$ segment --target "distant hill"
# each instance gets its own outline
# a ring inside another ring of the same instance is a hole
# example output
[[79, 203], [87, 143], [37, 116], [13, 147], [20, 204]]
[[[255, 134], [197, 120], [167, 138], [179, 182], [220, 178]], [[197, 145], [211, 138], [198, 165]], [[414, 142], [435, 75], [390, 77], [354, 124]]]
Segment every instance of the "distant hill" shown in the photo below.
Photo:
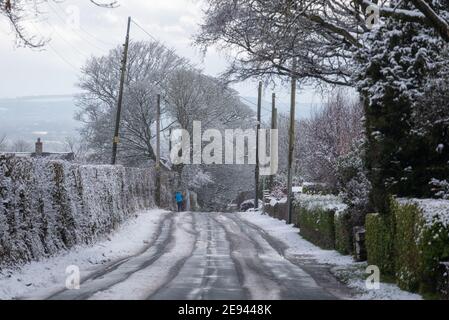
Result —
[[[29, 96], [10, 99], [0, 99], [0, 135], [6, 133], [10, 142], [21, 138], [33, 144], [39, 136], [44, 142], [46, 151], [63, 151], [65, 138], [71, 136], [77, 136], [80, 123], [73, 119], [76, 109], [73, 95], [43, 95], [41, 96]], [[297, 119], [308, 118], [315, 105], [304, 103], [297, 103]], [[271, 114], [271, 102], [263, 100], [263, 105], [262, 116], [264, 121], [269, 121]], [[253, 97], [242, 97], [242, 101], [255, 110], [256, 110], [257, 98]], [[279, 112], [289, 114], [290, 107], [287, 103], [277, 102]]]
[[74, 136], [78, 134], [77, 129], [81, 125], [74, 118], [75, 109], [74, 97], [69, 95], [60, 95], [56, 96], [40, 96], [22, 97], [11, 99], [0, 99], [0, 134], [6, 133], [9, 141], [13, 141], [17, 139], [23, 139], [30, 142], [34, 142], [39, 136], [45, 142], [45, 151], [61, 151], [64, 146], [64, 138], [70, 136]]

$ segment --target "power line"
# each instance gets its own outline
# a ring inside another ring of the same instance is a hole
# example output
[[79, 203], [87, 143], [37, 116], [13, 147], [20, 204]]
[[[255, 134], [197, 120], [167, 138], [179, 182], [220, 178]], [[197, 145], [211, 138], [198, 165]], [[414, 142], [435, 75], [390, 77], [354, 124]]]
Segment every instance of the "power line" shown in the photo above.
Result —
[[79, 68], [75, 66], [61, 54], [50, 44], [52, 43], [48, 43], [48, 45], [57, 56], [64, 62], [72, 68], [73, 68], [74, 71], [79, 72]]
[[[108, 46], [109, 47], [105, 47], [101, 48], [91, 41], [85, 37], [82, 36], [81, 33], [77, 32], [77, 34], [81, 39], [85, 41], [92, 46], [101, 51], [103, 51], [106, 49], [110, 50], [109, 46], [115, 46], [115, 44], [109, 43], [102, 40], [96, 37], [90, 33], [83, 29], [81, 25], [78, 25], [79, 29], [94, 39], [99, 42], [101, 42]], [[66, 23], [65, 19], [61, 16], [61, 14], [57, 12], [57, 10], [61, 10], [60, 8], [56, 9], [52, 6], [50, 2], [47, 3], [49, 7], [63, 23]]]
[[[131, 17], [131, 22], [136, 26], [143, 32], [153, 40], [157, 42], [161, 42], [149, 32], [139, 24], [133, 19]], [[257, 107], [257, 104], [241, 96], [239, 96], [240, 99], [245, 101]], [[268, 114], [269, 112], [270, 116], [272, 111], [271, 109], [264, 108], [262, 105], [262, 109], [265, 111], [264, 114]], [[163, 92], [164, 88], [162, 88], [160, 84], [156, 83], [156, 87], [157, 85]], [[161, 98], [162, 98], [165, 103], [169, 103], [166, 98], [162, 96]], [[219, 115], [211, 119], [211, 121], [218, 119], [221, 115]]]
[[90, 56], [69, 41], [64, 38], [52, 25], [47, 22], [46, 23], [55, 33], [60, 39], [76, 51], [82, 56], [86, 59]]
[[147, 35], [152, 39], [157, 42], [161, 42], [157, 39], [151, 34], [147, 31], [141, 26], [133, 19], [131, 19], [132, 23], [136, 26]]
[[[49, 42], [48, 41], [47, 45], [53, 52], [55, 55], [59, 57], [61, 61], [62, 61], [67, 65], [74, 70], [74, 71], [79, 72], [79, 68], [77, 67], [66, 58], [65, 57], [65, 56], [59, 53], [53, 45]], [[45, 38], [40, 29], [34, 22], [31, 22], [34, 28], [42, 37], [43, 38]]]

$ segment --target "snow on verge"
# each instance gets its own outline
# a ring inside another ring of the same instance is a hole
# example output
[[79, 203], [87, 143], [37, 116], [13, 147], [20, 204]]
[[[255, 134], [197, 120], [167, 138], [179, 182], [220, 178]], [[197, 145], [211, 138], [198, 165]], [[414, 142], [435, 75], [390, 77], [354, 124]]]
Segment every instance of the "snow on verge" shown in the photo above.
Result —
[[299, 230], [292, 225], [288, 225], [284, 222], [260, 213], [257, 212], [253, 213], [240, 213], [239, 216], [265, 230], [269, 235], [282, 241], [289, 248], [285, 251], [287, 256], [301, 256], [308, 259], [312, 259], [323, 264], [328, 264], [334, 267], [332, 271], [341, 274], [345, 272], [346, 281], [348, 286], [355, 289], [357, 292], [355, 299], [387, 300], [418, 300], [423, 298], [419, 295], [400, 290], [396, 285], [391, 284], [381, 283], [379, 290], [367, 290], [364, 279], [369, 275], [364, 273], [366, 267], [366, 263], [357, 263], [349, 256], [344, 256], [333, 250], [324, 250], [314, 245], [302, 238], [299, 234]]
[[118, 230], [106, 237], [101, 241], [95, 244], [87, 246], [75, 246], [69, 251], [59, 255], [36, 262], [32, 262], [25, 265], [18, 269], [0, 269], [0, 299], [12, 299], [24, 297], [44, 298], [52, 293], [64, 288], [66, 279], [66, 268], [71, 265], [79, 266], [82, 278], [99, 269], [106, 264], [119, 259], [136, 254], [144, 247], [147, 242], [151, 240], [153, 235], [156, 231], [159, 223], [168, 212], [160, 209], [156, 209], [141, 212], [131, 219], [121, 225]]

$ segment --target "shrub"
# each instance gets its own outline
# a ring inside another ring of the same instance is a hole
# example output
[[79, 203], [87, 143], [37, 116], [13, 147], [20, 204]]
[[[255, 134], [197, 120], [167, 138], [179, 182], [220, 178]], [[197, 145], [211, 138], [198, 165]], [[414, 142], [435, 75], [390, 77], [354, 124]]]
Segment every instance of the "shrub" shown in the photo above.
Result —
[[438, 221], [431, 226], [425, 226], [422, 231], [421, 240], [419, 244], [419, 249], [421, 253], [422, 265], [422, 280], [420, 286], [420, 292], [425, 293], [429, 292], [434, 294], [438, 285], [438, 280], [439, 276], [438, 274], [439, 262], [449, 261], [449, 227]]
[[334, 219], [335, 231], [335, 249], [344, 255], [348, 255], [352, 254], [353, 250], [353, 243], [352, 228], [351, 217], [348, 211], [343, 212], [335, 215]]
[[306, 239], [319, 246], [324, 249], [335, 249], [335, 235], [334, 214], [334, 210], [325, 209], [317, 207], [312, 209], [310, 208], [300, 207], [299, 209], [298, 222], [300, 230], [300, 234]]
[[383, 277], [388, 279], [389, 277], [394, 276], [394, 259], [393, 238], [394, 230], [392, 221], [388, 218], [377, 214], [369, 214], [366, 218], [366, 243], [368, 264], [378, 266], [382, 273]]
[[323, 195], [332, 194], [333, 190], [327, 185], [323, 183], [304, 183], [302, 192], [311, 195]]
[[400, 287], [409, 290], [419, 291], [424, 294], [429, 293], [436, 293], [437, 289], [439, 262], [449, 261], [449, 201], [441, 200], [400, 200], [394, 201], [392, 206], [394, 215], [396, 219], [396, 249], [398, 270], [397, 268], [398, 283]]
[[396, 201], [392, 201], [390, 208], [391, 208], [396, 223], [395, 244], [395, 261], [396, 269], [395, 273], [397, 282], [400, 288], [406, 290], [415, 292], [419, 289], [421, 264], [418, 243], [422, 227], [422, 221], [418, 207], [410, 204], [403, 205], [399, 205]]
[[[15, 265], [50, 256], [79, 244], [88, 244], [113, 231], [122, 223], [133, 215], [137, 210], [154, 207], [154, 171], [149, 169], [125, 168], [121, 166], [84, 166], [68, 162], [40, 159], [19, 158], [11, 156], [0, 156], [0, 268], [4, 265]], [[167, 198], [173, 195], [171, 188], [174, 184], [164, 184], [162, 186]], [[169, 178], [170, 174], [164, 172], [163, 176]]]
[[297, 223], [300, 229], [300, 233], [308, 240], [325, 249], [335, 249], [335, 226], [334, 217], [335, 213], [340, 213], [346, 210], [347, 206], [342, 203], [339, 197], [328, 195], [316, 195], [298, 194], [294, 200], [295, 211], [297, 218]]

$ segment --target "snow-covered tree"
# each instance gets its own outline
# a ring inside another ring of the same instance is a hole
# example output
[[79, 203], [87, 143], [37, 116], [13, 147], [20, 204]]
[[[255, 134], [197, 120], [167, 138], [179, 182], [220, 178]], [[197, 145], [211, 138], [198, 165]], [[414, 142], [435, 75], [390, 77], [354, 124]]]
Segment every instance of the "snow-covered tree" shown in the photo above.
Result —
[[[155, 158], [152, 142], [156, 132], [152, 127], [156, 119], [156, 94], [163, 94], [164, 86], [170, 74], [186, 65], [187, 61], [179, 57], [171, 50], [157, 42], [131, 42], [129, 48], [127, 74], [125, 85], [118, 156], [119, 160], [128, 164], [135, 164]], [[83, 91], [77, 98], [77, 104], [79, 108], [76, 118], [84, 123], [81, 134], [90, 149], [94, 151], [93, 160], [104, 162], [109, 162], [117, 107], [120, 72], [120, 62], [122, 58], [122, 48], [118, 47], [103, 57], [94, 57], [88, 60], [82, 71], [79, 86]]]
[[[373, 186], [372, 200], [377, 210], [387, 212], [387, 198], [390, 193], [414, 196], [429, 196], [429, 167], [440, 168], [440, 176], [445, 157], [434, 158], [436, 146], [430, 151], [427, 146], [433, 144], [414, 134], [412, 115], [418, 101], [424, 94], [427, 85], [446, 61], [442, 54], [446, 50], [449, 39], [449, 0], [390, 0], [380, 1], [358, 0], [353, 1], [339, 0], [301, 0], [297, 1], [283, 0], [266, 1], [262, 0], [243, 0], [239, 1], [209, 0], [204, 20], [196, 40], [205, 49], [212, 44], [230, 52], [233, 58], [230, 67], [225, 75], [237, 80], [253, 77], [268, 79], [296, 75], [301, 81], [357, 86], [364, 100], [367, 114], [367, 164], [370, 180]], [[380, 15], [376, 26], [371, 24], [374, 12], [373, 5], [378, 7]], [[294, 59], [298, 62], [295, 71], [291, 67]]]
[[193, 121], [201, 121], [202, 129], [212, 128], [217, 129], [229, 128], [243, 124], [254, 115], [250, 108], [241, 102], [237, 92], [227, 86], [217, 79], [203, 74], [197, 70], [186, 68], [178, 70], [170, 75], [165, 87], [166, 110], [169, 117], [175, 121], [179, 127], [192, 133]]
[[372, 210], [369, 198], [371, 191], [371, 184], [367, 175], [368, 173], [365, 166], [366, 148], [366, 143], [365, 138], [361, 138], [361, 139], [353, 141], [350, 151], [347, 153], [342, 155], [337, 159], [336, 172], [339, 194], [345, 204], [347, 204], [351, 217], [351, 222], [353, 226], [359, 226], [364, 225], [364, 217]]
[[9, 151], [16, 152], [31, 152], [33, 149], [32, 144], [25, 140], [21, 139], [16, 139], [18, 140], [13, 141], [10, 148], [12, 149]]
[[449, 200], [449, 181], [447, 180], [442, 180], [432, 179], [430, 183], [432, 190], [434, 193], [435, 197], [444, 199]]
[[[254, 123], [254, 112], [246, 105], [242, 103], [236, 91], [229, 88], [217, 79], [203, 74], [196, 69], [186, 68], [173, 73], [166, 84], [165, 109], [170, 120], [174, 122], [174, 126], [188, 131], [193, 138], [193, 121], [200, 121], [202, 134], [207, 129], [218, 129], [224, 137], [224, 130], [236, 128], [244, 129], [252, 127]], [[200, 191], [198, 200], [201, 202], [202, 206], [215, 210], [223, 209], [226, 205], [234, 199], [242, 187], [245, 192], [249, 177], [254, 175], [253, 171], [239, 166], [222, 165], [218, 164], [213, 166], [205, 165], [185, 165], [181, 164], [174, 167], [180, 174], [185, 186], [195, 191]], [[214, 197], [214, 192], [219, 195]], [[193, 148], [190, 149], [193, 155]]]
[[[399, 21], [388, 17], [384, 22], [365, 37], [365, 48], [360, 51], [360, 73], [358, 86], [365, 103], [367, 142], [367, 165], [370, 180], [373, 186], [372, 201], [378, 211], [388, 212], [388, 195], [393, 194], [419, 197], [430, 196], [429, 182], [436, 172], [442, 173], [447, 164], [444, 158], [437, 155], [435, 141], [429, 142], [429, 135], [422, 135], [423, 131], [413, 125], [414, 117], [422, 113], [418, 110], [420, 103], [430, 92], [427, 88], [448, 62], [443, 53], [447, 50], [447, 45], [434, 29], [415, 22]], [[391, 1], [390, 4], [398, 10], [411, 11], [414, 5], [405, 1]], [[437, 1], [432, 5], [443, 14], [447, 8]], [[421, 108], [429, 108], [421, 103]]]
[[80, 163], [84, 163], [87, 162], [88, 158], [87, 152], [88, 150], [86, 143], [84, 143], [80, 137], [70, 136], [64, 138], [64, 150], [65, 152], [69, 152], [73, 154], [76, 162]]
[[[241, 0], [237, 1], [219, 0], [206, 0], [208, 4], [200, 31], [196, 37], [196, 42], [206, 50], [209, 46], [214, 45], [232, 54], [231, 64], [225, 75], [237, 80], [253, 77], [274, 77], [294, 74], [302, 80], [347, 85], [353, 85], [352, 75], [354, 64], [354, 53], [365, 46], [363, 35], [370, 32], [370, 24], [373, 17], [373, 6], [378, 7], [382, 19], [387, 18], [397, 22], [413, 22], [420, 26], [432, 29], [438, 38], [449, 42], [449, 8], [448, 0], [417, 0], [401, 1], [401, 6], [397, 7], [398, 1], [394, 0], [371, 1], [367, 0], [320, 0]], [[298, 60], [298, 67], [293, 71], [291, 62], [294, 57]]]

